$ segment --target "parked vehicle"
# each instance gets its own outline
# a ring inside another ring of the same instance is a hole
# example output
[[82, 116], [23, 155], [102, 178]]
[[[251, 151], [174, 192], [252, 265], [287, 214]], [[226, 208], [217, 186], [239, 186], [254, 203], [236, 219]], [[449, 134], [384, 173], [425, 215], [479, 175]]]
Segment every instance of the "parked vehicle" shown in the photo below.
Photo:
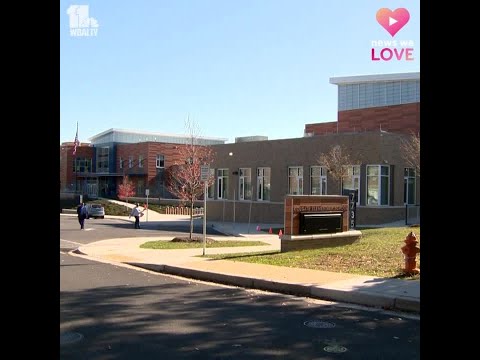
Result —
[[105, 215], [105, 211], [103, 206], [100, 204], [87, 204], [87, 219], [92, 218], [96, 219], [98, 218], [103, 219]]

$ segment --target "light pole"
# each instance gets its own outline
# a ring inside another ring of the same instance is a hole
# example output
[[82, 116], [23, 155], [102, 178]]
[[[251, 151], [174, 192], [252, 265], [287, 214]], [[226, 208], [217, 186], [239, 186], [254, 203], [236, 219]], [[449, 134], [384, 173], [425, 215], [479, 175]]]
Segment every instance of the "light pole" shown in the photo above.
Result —
[[[234, 178], [234, 189], [233, 206], [233, 230], [235, 229], [236, 215], [236, 208], [235, 210], [236, 204], [236, 180], [238, 179]], [[238, 175], [238, 171], [234, 171], [233, 170], [232, 175]], [[233, 156], [233, 152], [230, 152], [229, 155], [231, 157]]]

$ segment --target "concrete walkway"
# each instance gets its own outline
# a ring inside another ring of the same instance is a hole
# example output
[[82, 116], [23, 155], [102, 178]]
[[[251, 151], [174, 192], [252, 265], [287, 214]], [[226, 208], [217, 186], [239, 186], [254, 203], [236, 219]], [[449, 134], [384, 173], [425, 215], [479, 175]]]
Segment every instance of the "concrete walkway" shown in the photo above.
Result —
[[[248, 263], [231, 260], [215, 260], [203, 257], [203, 248], [179, 250], [163, 250], [141, 249], [140, 245], [148, 241], [153, 241], [151, 237], [112, 239], [100, 241], [79, 247], [74, 253], [78, 256], [84, 256], [101, 261], [138, 267], [157, 272], [165, 273], [207, 281], [231, 285], [322, 299], [408, 312], [420, 313], [420, 281], [385, 278], [315, 270]], [[217, 254], [274, 251], [280, 251], [280, 240], [277, 234], [270, 234], [256, 230], [257, 226], [263, 229], [283, 227], [283, 224], [257, 224], [208, 222], [208, 226], [230, 236], [207, 236], [211, 238], [220, 240], [256, 240], [266, 242], [266, 246], [252, 246], [225, 248], [205, 248], [205, 255]], [[167, 223], [184, 223], [189, 221], [189, 215], [163, 215], [148, 209], [148, 222], [145, 215], [141, 219], [141, 227], [156, 228]], [[160, 237], [155, 240], [171, 240], [171, 237]], [[195, 219], [195, 224], [202, 224], [203, 219]], [[126, 221], [134, 221], [121, 216]]]

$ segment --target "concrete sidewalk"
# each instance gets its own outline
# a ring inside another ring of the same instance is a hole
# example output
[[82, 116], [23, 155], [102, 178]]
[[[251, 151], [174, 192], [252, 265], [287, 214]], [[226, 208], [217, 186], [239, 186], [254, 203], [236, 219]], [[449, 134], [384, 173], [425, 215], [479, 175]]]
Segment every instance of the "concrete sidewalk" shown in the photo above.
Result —
[[[230, 260], [214, 260], [202, 256], [203, 248], [179, 250], [161, 250], [143, 249], [139, 246], [148, 241], [152, 241], [152, 237], [138, 237], [99, 241], [82, 246], [75, 250], [76, 255], [85, 256], [101, 261], [138, 267], [153, 271], [224, 284], [322, 299], [408, 312], [420, 313], [420, 281], [384, 278], [306, 269], [256, 264]], [[208, 222], [208, 226], [231, 236], [209, 236], [207, 237], [224, 241], [231, 240], [258, 240], [269, 244], [264, 246], [252, 246], [225, 248], [206, 248], [205, 255], [232, 253], [271, 251], [280, 250], [280, 240], [278, 235], [256, 230], [259, 225], [261, 229], [280, 228], [282, 224], [254, 224], [215, 222]], [[184, 222], [190, 220], [188, 215], [163, 215], [149, 210], [148, 222], [145, 216], [141, 218], [142, 227], [155, 228], [163, 223]], [[154, 240], [171, 240], [171, 237], [159, 237]], [[195, 224], [201, 224], [203, 219], [195, 219]], [[123, 217], [127, 222], [129, 217]]]

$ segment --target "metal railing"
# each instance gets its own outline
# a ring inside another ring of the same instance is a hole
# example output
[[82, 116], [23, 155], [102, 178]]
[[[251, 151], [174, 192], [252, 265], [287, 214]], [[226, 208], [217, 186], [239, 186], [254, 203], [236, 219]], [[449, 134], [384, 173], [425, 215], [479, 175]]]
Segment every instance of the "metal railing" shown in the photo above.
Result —
[[405, 225], [419, 225], [420, 223], [420, 205], [405, 205]]

